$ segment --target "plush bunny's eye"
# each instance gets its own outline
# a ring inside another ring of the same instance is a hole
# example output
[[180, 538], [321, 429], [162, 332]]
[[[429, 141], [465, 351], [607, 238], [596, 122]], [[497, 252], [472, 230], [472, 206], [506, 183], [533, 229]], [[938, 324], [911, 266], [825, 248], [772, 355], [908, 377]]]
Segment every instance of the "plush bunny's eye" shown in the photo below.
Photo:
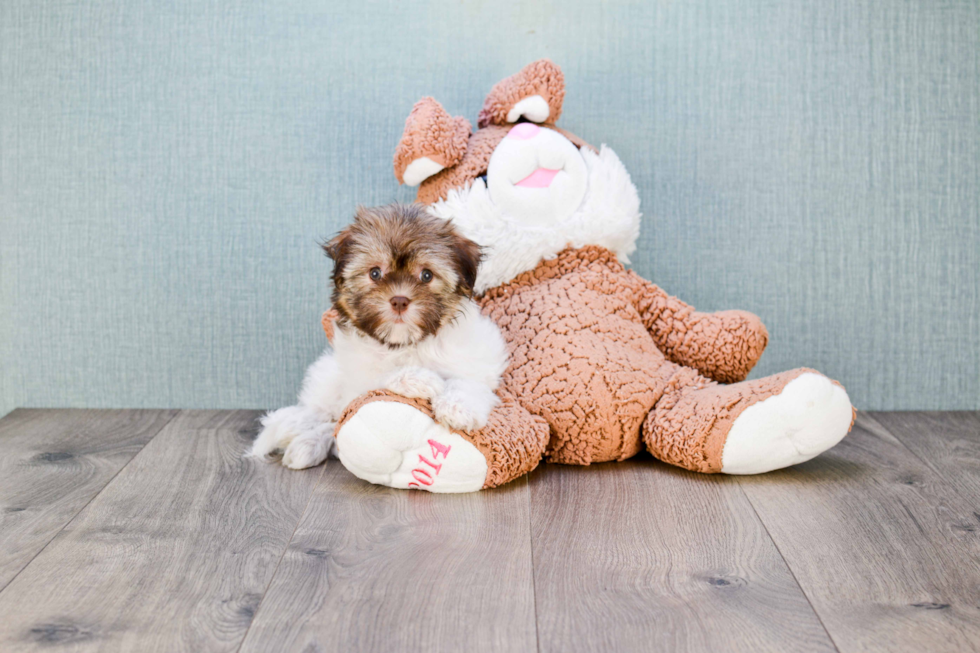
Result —
[[377, 267], [375, 267], [370, 270], [369, 275], [373, 281], [377, 281], [381, 279], [383, 275], [381, 269]]
[[422, 283], [428, 283], [432, 281], [433, 277], [433, 273], [428, 269], [424, 269], [420, 274], [419, 278]]

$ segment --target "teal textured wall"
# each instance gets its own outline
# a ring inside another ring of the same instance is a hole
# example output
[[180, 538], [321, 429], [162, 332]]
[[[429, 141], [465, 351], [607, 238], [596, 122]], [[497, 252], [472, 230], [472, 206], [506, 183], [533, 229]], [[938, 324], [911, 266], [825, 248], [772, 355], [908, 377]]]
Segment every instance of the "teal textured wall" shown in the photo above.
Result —
[[318, 316], [327, 303], [328, 263], [315, 244], [347, 222], [355, 205], [411, 199], [414, 193], [396, 186], [389, 162], [406, 116], [415, 100], [429, 94], [473, 121], [491, 84], [538, 57], [550, 57], [564, 68], [568, 89], [562, 126], [618, 151], [639, 189], [646, 220], [634, 268], [700, 309], [745, 308], [761, 315], [772, 338], [755, 376], [807, 364], [843, 381], [860, 409], [980, 409], [980, 2], [934, 0], [700, 0], [621, 3], [572, 0], [527, 3], [267, 0], [66, 2], [3, 0], [0, 14], [0, 414], [15, 406], [272, 407], [293, 401], [304, 368], [324, 345]]

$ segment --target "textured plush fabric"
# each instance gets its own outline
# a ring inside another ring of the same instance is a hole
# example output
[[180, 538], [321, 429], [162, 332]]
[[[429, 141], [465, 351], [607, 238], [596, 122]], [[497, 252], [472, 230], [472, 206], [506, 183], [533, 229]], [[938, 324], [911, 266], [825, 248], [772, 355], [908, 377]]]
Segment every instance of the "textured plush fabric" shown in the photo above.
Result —
[[[698, 378], [693, 370], [682, 368], [668, 383], [662, 398], [643, 424], [643, 440], [650, 452], [660, 460], [694, 471], [716, 474], [722, 470], [721, 459], [727, 436], [735, 419], [747, 408], [780, 393], [791, 381], [806, 373], [819, 373], [804, 367], [758, 379], [723, 386]], [[851, 426], [858, 412], [852, 408]]]
[[697, 377], [693, 370], [681, 368], [668, 382], [662, 399], [648, 416], [643, 425], [643, 439], [652, 454], [665, 462], [703, 473], [719, 473], [722, 468], [722, 453], [726, 439], [733, 422], [744, 409], [779, 393], [788, 383], [809, 370], [798, 369], [755, 380], [729, 385], [718, 385]]
[[545, 122], [554, 123], [560, 118], [565, 92], [564, 76], [560, 68], [549, 60], [539, 60], [524, 68], [519, 72], [495, 84], [486, 99], [479, 115], [478, 126], [482, 128], [492, 124], [501, 125], [514, 121], [508, 120], [508, 112], [518, 101], [531, 96], [538, 95], [546, 101], [550, 111]]
[[[712, 384], [710, 378], [736, 382], [746, 376], [765, 348], [765, 328], [754, 315], [742, 312], [701, 314], [625, 269], [612, 252], [595, 246], [567, 250], [502, 286], [491, 289], [482, 299], [483, 310], [498, 324], [508, 343], [511, 359], [501, 385], [533, 414], [543, 417], [552, 429], [546, 457], [553, 462], [581, 464], [627, 459], [642, 450], [641, 426], [666, 393], [680, 395]], [[663, 447], [665, 461], [699, 471], [719, 472], [725, 429], [715, 429], [717, 414], [709, 412], [710, 406], [688, 403], [683, 406], [699, 414], [680, 418], [695, 422], [701, 428], [682, 428], [661, 438], [653, 427], [647, 442], [659, 457], [661, 439], [673, 445]], [[717, 422], [726, 423], [759, 398], [746, 398], [727, 407]], [[731, 386], [731, 394], [745, 393], [747, 387]], [[780, 380], [760, 389], [764, 399], [770, 385], [786, 385]], [[710, 438], [713, 429], [720, 433], [720, 443]], [[676, 409], [676, 400], [667, 400]]]
[[452, 118], [434, 98], [427, 97], [417, 102], [405, 123], [405, 129], [394, 155], [395, 177], [402, 183], [405, 170], [412, 161], [422, 157], [427, 157], [444, 168], [456, 165], [462, 159], [471, 130], [470, 122], [462, 117]]
[[413, 200], [417, 189], [396, 186], [390, 159], [412, 105], [422, 96], [434, 95], [450, 114], [475, 122], [490, 88], [529, 62], [545, 56], [562, 65], [567, 89], [560, 125], [595, 144], [614, 147], [638, 188], [645, 218], [632, 266], [641, 276], [705, 311], [742, 307], [762, 317], [772, 340], [753, 377], [809, 365], [842, 382], [859, 409], [980, 409], [980, 83], [980, 4], [973, 0], [783, 0], [491, 2], [255, 0], [146, 2], [127, 0], [3, 0], [0, 4], [0, 414], [16, 406], [265, 408], [294, 401], [304, 370], [324, 346], [318, 315], [328, 305], [330, 265], [316, 244], [349, 223], [356, 206]]
[[[478, 431], [470, 432], [451, 429], [476, 447], [483, 455], [487, 462], [487, 476], [483, 488], [491, 488], [510, 481], [535, 469], [541, 460], [547, 444], [549, 432], [547, 422], [530, 414], [505, 392], [498, 392], [502, 402], [494, 409], [486, 426]], [[344, 411], [335, 430], [335, 434], [363, 406], [374, 401], [396, 402], [412, 406], [434, 419], [434, 415], [428, 401], [408, 398], [380, 389], [367, 394], [353, 401]]]
[[756, 315], [747, 312], [735, 310], [707, 313], [697, 312], [690, 306], [665, 292], [654, 284], [629, 271], [627, 275], [636, 306], [642, 317], [645, 326], [658, 346], [672, 361], [698, 370], [707, 377], [720, 382], [731, 383], [743, 380], [759, 360], [768, 342], [768, 331]]
[[419, 187], [416, 200], [425, 204], [430, 204], [446, 197], [450, 189], [457, 188], [470, 182], [479, 175], [486, 172], [489, 160], [495, 148], [506, 137], [510, 126], [491, 126], [479, 130], [470, 136], [465, 154], [458, 165], [444, 170], [425, 180]]
[[644, 328], [641, 317], [632, 302], [634, 296], [629, 277], [611, 252], [593, 246], [578, 250], [568, 250], [502, 286], [491, 289], [482, 300], [483, 310], [498, 324], [508, 344], [511, 360], [501, 385], [516, 396], [529, 411], [543, 417], [551, 427], [552, 436], [546, 456], [553, 462], [580, 464], [627, 459], [640, 451], [640, 425], [663, 392], [664, 384], [676, 366], [669, 364]]

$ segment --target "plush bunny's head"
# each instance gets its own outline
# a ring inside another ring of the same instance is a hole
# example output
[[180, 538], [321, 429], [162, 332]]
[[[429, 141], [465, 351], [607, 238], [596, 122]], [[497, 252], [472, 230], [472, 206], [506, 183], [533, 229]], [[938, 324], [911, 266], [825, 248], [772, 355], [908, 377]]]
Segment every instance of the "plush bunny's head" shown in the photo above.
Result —
[[629, 176], [612, 150], [604, 146], [599, 150], [553, 124], [561, 114], [565, 91], [562, 71], [548, 60], [540, 60], [495, 85], [483, 104], [476, 133], [465, 118], [451, 116], [431, 97], [423, 98], [413, 108], [394, 156], [395, 175], [402, 184], [419, 185], [417, 198], [439, 216], [453, 220], [460, 231], [489, 250], [480, 271], [477, 292], [506, 281], [566, 247], [597, 244], [614, 250], [624, 262], [634, 249], [639, 227], [639, 201]]

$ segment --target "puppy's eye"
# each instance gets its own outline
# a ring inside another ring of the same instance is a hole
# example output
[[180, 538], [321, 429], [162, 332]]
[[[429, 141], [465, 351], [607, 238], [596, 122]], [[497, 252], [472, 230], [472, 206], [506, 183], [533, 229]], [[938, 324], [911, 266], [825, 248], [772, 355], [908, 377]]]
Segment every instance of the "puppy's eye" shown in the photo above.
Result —
[[369, 275], [373, 281], [377, 281], [381, 279], [383, 275], [381, 269], [377, 267], [375, 267], [370, 270]]
[[419, 278], [422, 283], [428, 283], [432, 281], [433, 277], [433, 273], [428, 269], [424, 269], [421, 273]]

